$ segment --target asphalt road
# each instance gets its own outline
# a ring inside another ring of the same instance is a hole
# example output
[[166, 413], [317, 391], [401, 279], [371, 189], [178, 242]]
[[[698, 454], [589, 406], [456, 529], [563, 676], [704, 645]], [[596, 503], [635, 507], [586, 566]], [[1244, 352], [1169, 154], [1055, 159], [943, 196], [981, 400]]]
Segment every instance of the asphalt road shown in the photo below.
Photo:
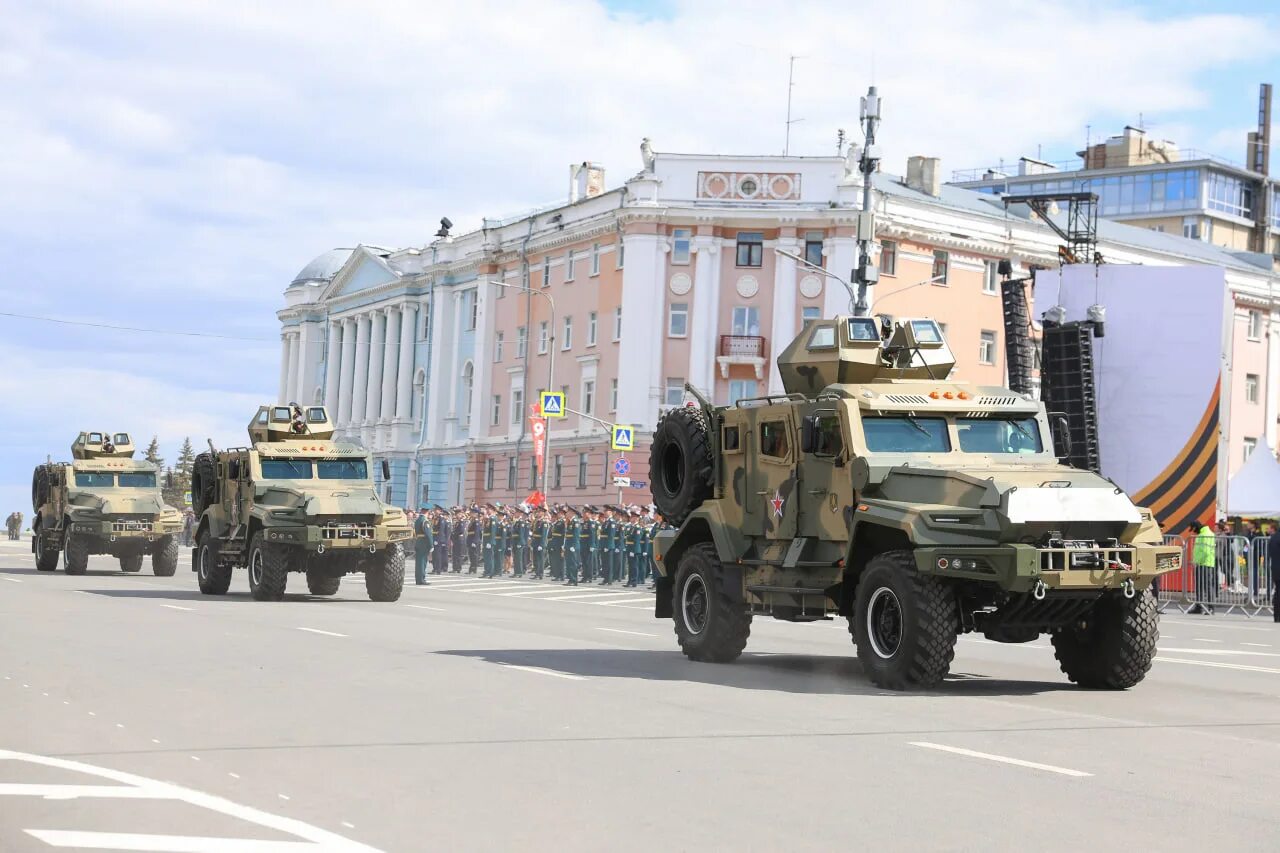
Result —
[[451, 576], [407, 591], [397, 604], [368, 603], [360, 577], [346, 579], [336, 598], [310, 598], [299, 576], [284, 603], [254, 603], [239, 572], [226, 598], [201, 597], [185, 561], [174, 578], [121, 574], [107, 558], [93, 558], [86, 577], [36, 573], [25, 543], [0, 542], [0, 850], [100, 849], [209, 851], [216, 853], [334, 849], [583, 851], [881, 849], [898, 850], [1275, 849], [1280, 832], [1280, 624], [1232, 617], [1165, 617], [1158, 661], [1144, 684], [1123, 693], [1080, 691], [1061, 677], [1047, 642], [1010, 646], [962, 638], [950, 679], [925, 694], [886, 694], [865, 681], [842, 622], [802, 626], [756, 619], [747, 654], [733, 665], [694, 664], [680, 656], [669, 621], [656, 621], [645, 592]]

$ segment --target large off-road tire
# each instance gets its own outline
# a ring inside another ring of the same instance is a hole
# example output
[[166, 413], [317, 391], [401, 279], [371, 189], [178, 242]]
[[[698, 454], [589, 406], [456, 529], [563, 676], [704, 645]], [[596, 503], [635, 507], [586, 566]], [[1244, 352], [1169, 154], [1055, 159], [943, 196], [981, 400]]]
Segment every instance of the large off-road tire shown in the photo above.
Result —
[[43, 572], [51, 572], [56, 570], [59, 559], [59, 552], [47, 547], [43, 533], [38, 527], [33, 531], [34, 543], [34, 553], [37, 570]]
[[752, 616], [729, 592], [729, 585], [740, 581], [730, 576], [720, 561], [712, 543], [701, 543], [688, 548], [680, 558], [673, 588], [673, 612], [675, 631], [683, 653], [692, 660], [701, 662], [728, 663], [738, 658], [745, 648], [750, 635]]
[[278, 601], [282, 599], [287, 585], [289, 562], [289, 552], [287, 548], [273, 545], [267, 545], [263, 532], [258, 532], [253, 537], [250, 543], [248, 558], [250, 589], [253, 599], [260, 601]]
[[193, 463], [191, 477], [192, 509], [197, 519], [203, 515], [205, 509], [213, 502], [216, 474], [216, 460], [213, 454], [208, 451], [197, 455]]
[[135, 573], [141, 571], [143, 560], [143, 554], [135, 554], [137, 555], [120, 556], [119, 560], [121, 571], [127, 573]]
[[1084, 624], [1060, 629], [1052, 634], [1051, 641], [1060, 667], [1070, 680], [1082, 687], [1119, 690], [1131, 687], [1142, 681], [1151, 666], [1159, 637], [1157, 604], [1151, 592], [1147, 589], [1130, 600], [1117, 593], [1110, 593], [1100, 599], [1085, 619]]
[[335, 594], [340, 588], [341, 576], [331, 576], [320, 573], [319, 570], [313, 568], [307, 571], [306, 576], [309, 593], [318, 596], [326, 596]]
[[954, 590], [945, 583], [918, 573], [910, 551], [889, 551], [871, 558], [859, 581], [850, 629], [864, 670], [873, 684], [886, 689], [901, 690], [933, 687], [946, 675], [953, 659], [959, 626], [959, 609]]
[[711, 427], [703, 410], [697, 407], [677, 407], [660, 416], [653, 438], [650, 455], [651, 494], [658, 510], [669, 524], [680, 526], [690, 513], [713, 495], [714, 461], [712, 455]]
[[403, 588], [405, 571], [405, 554], [398, 543], [391, 543], [382, 551], [374, 556], [370, 564], [365, 570], [365, 582], [368, 595], [372, 601], [383, 602], [393, 602], [399, 599]]
[[64, 563], [66, 575], [82, 575], [86, 574], [89, 555], [89, 542], [85, 537], [67, 533], [64, 548]]
[[206, 530], [198, 537], [195, 557], [198, 583], [201, 593], [207, 595], [223, 595], [228, 591], [233, 573], [233, 567], [219, 565], [217, 543]]
[[167, 536], [157, 540], [154, 544], [151, 557], [153, 575], [159, 577], [170, 577], [175, 574], [179, 558], [180, 545], [176, 536]]

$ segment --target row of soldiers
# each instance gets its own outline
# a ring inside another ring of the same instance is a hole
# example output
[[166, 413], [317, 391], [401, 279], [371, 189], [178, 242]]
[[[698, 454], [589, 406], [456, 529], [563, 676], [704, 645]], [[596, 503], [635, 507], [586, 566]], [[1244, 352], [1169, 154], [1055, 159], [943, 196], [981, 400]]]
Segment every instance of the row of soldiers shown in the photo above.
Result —
[[462, 573], [464, 561], [469, 574], [481, 573], [485, 577], [500, 577], [509, 569], [514, 576], [549, 577], [569, 585], [594, 582], [604, 585], [620, 583], [632, 588], [646, 584], [652, 571], [654, 534], [663, 526], [660, 516], [632, 507], [604, 506], [525, 508], [489, 504], [467, 508], [424, 508], [412, 519], [415, 533], [415, 583], [425, 584], [429, 561], [432, 574]]
[[22, 529], [23, 513], [16, 511], [6, 517], [5, 526], [8, 540], [18, 540]]

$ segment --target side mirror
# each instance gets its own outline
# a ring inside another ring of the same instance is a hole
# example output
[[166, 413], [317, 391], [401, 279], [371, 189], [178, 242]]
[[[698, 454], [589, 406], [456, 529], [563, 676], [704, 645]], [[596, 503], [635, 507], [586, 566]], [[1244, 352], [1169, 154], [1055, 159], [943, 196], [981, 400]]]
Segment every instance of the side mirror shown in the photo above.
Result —
[[381, 462], [382, 477], [384, 482], [389, 482], [391, 478], [391, 470], [388, 458], [384, 458]]
[[811, 454], [816, 452], [818, 448], [818, 439], [819, 435], [817, 417], [812, 415], [803, 418], [801, 425], [801, 451], [806, 454]]
[[1060, 460], [1065, 460], [1073, 455], [1073, 451], [1068, 420], [1065, 414], [1059, 413], [1049, 413], [1055, 452]]

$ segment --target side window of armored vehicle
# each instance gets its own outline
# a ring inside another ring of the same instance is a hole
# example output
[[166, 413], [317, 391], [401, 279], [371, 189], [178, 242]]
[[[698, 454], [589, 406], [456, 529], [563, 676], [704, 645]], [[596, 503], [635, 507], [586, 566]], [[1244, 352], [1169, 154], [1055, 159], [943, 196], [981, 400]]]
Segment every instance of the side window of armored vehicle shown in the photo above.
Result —
[[787, 422], [783, 420], [762, 422], [760, 429], [760, 453], [765, 457], [781, 460], [789, 458], [790, 445], [787, 429]]
[[291, 413], [289, 407], [275, 407], [272, 411], [272, 421], [278, 423], [288, 423], [291, 419]]
[[98, 444], [102, 443], [103, 433], [94, 432], [89, 434], [88, 443], [93, 444]]
[[241, 471], [240, 459], [236, 457], [229, 460], [228, 465], [228, 479], [233, 480], [239, 480]]
[[327, 418], [325, 409], [321, 407], [313, 407], [308, 409], [308, 421], [311, 423], [323, 423]]
[[260, 411], [257, 417], [257, 423], [262, 425], [266, 425], [269, 420], [269, 414], [268, 410], [264, 408], [264, 409]]
[[740, 427], [736, 425], [732, 426], [726, 426], [722, 428], [721, 447], [723, 452], [728, 453], [736, 453], [741, 452], [740, 435]]
[[839, 416], [833, 412], [815, 414], [816, 436], [816, 444], [814, 455], [825, 458], [833, 458], [842, 456], [844, 445]]
[[912, 333], [917, 343], [922, 344], [939, 344], [943, 342], [941, 334], [935, 322], [931, 320], [911, 320]]
[[830, 349], [836, 347], [836, 332], [835, 327], [830, 325], [813, 328], [806, 346], [808, 350]]
[[848, 332], [850, 340], [856, 342], [874, 342], [880, 340], [880, 333], [874, 318], [868, 317], [855, 317], [848, 319]]
[[120, 445], [130, 444], [131, 443], [129, 435], [124, 433], [118, 433], [113, 436], [113, 440], [115, 444]]
[[894, 453], [936, 453], [949, 452], [951, 448], [946, 419], [937, 417], [920, 417], [905, 414], [881, 416], [863, 416], [862, 421], [865, 441], [868, 451]]

